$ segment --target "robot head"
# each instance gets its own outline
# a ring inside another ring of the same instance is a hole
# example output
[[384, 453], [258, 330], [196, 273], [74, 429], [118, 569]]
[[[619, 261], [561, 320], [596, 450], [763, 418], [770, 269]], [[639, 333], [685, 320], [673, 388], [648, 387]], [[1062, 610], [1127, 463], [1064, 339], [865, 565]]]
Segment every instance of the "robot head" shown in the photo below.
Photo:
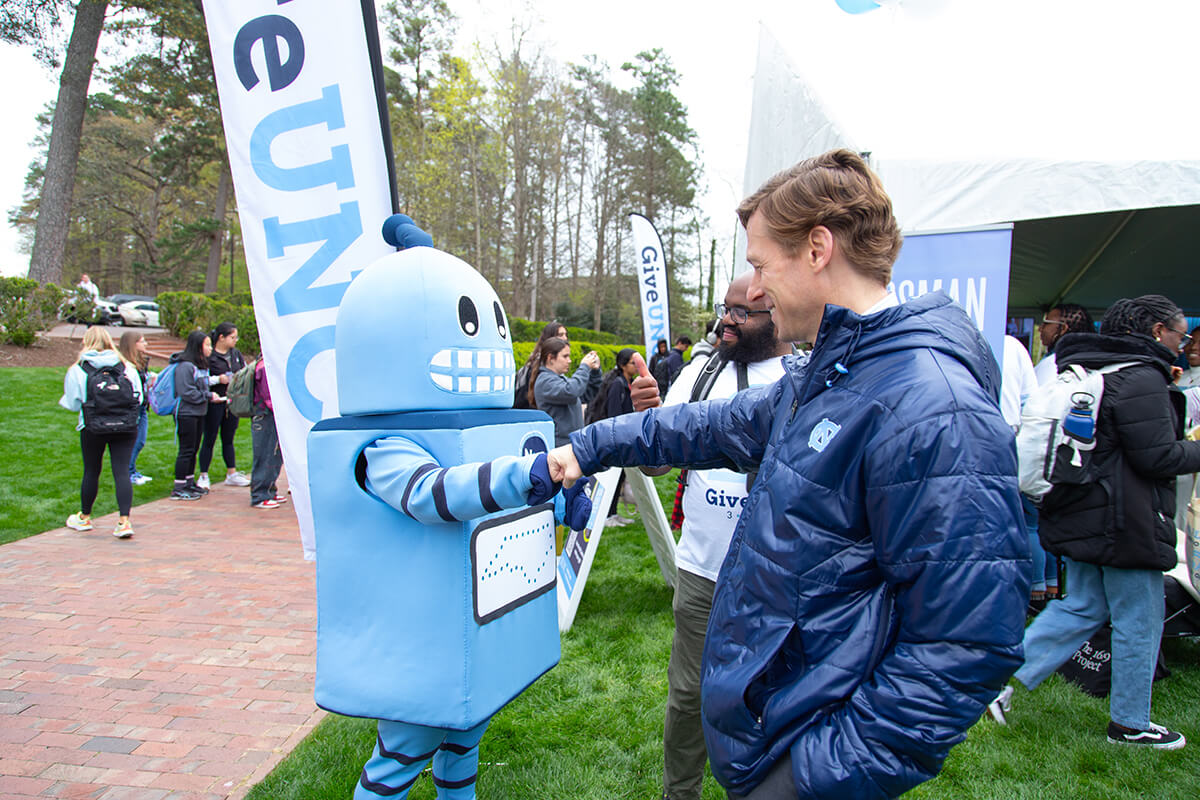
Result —
[[353, 279], [344, 296], [337, 315], [335, 338], [339, 407], [343, 416], [413, 411], [512, 407], [515, 366], [507, 317], [493, 288], [474, 268], [450, 254], [428, 247], [414, 247], [379, 258]]

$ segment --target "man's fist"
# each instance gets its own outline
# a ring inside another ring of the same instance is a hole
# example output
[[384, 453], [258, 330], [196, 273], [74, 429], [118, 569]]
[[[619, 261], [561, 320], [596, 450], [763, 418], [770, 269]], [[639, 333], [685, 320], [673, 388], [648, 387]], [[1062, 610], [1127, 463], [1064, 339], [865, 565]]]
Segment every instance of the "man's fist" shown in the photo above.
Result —
[[573, 452], [572, 445], [568, 444], [552, 449], [547, 456], [547, 465], [551, 479], [556, 483], [561, 483], [564, 487], [569, 488], [583, 475]]

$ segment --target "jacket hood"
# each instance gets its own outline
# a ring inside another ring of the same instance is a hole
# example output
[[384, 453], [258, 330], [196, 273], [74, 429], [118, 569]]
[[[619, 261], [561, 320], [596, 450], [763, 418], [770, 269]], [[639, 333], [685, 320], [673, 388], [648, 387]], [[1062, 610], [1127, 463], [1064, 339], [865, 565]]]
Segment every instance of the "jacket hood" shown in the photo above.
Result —
[[1056, 364], [1060, 371], [1068, 365], [1075, 364], [1091, 369], [1099, 368], [1113, 363], [1126, 362], [1144, 363], [1156, 367], [1169, 379], [1174, 358], [1168, 349], [1150, 337], [1142, 334], [1107, 335], [1086, 333], [1073, 333], [1062, 336], [1056, 347]]
[[79, 361], [88, 363], [95, 367], [111, 366], [121, 362], [119, 352], [112, 350], [96, 351], [92, 350], [84, 353], [80, 357]]
[[816, 341], [807, 368], [793, 355], [785, 361], [796, 387], [796, 393], [802, 403], [854, 370], [855, 365], [875, 357], [902, 350], [928, 348], [939, 351], [961, 362], [980, 385], [998, 402], [1001, 380], [1000, 370], [990, 347], [962, 308], [942, 292], [931, 292], [913, 300], [867, 316], [862, 316], [842, 306], [826, 305]]

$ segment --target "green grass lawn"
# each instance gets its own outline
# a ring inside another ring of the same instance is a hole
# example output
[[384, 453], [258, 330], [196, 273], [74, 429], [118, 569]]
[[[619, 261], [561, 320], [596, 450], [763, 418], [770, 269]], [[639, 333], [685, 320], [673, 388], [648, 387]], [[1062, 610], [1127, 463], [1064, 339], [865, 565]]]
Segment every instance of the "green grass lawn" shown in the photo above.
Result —
[[[562, 637], [562, 662], [496, 715], [481, 745], [478, 797], [488, 799], [606, 800], [616, 798], [655, 800], [661, 796], [661, 732], [667, 690], [666, 673], [672, 627], [671, 593], [662, 580], [641, 524], [604, 531], [573, 629]], [[1175, 640], [1166, 643], [1167, 664], [1174, 674], [1155, 686], [1154, 720], [1185, 732], [1193, 740], [1184, 750], [1172, 753], [1140, 751], [1106, 744], [1107, 700], [1092, 699], [1055, 675], [1034, 694], [1018, 690], [1008, 728], [982, 721], [952, 753], [940, 777], [908, 793], [913, 798], [1016, 800], [1147, 798], [1194, 800], [1200, 785], [1200, 644]], [[248, 800], [342, 800], [349, 797], [376, 739], [373, 722], [330, 715], [248, 796]], [[437, 795], [427, 772], [412, 788], [412, 800], [430, 800]], [[704, 785], [703, 800], [718, 800], [726, 794], [710, 775]], [[673, 489], [673, 475], [656, 481], [665, 500]]]
[[[82, 464], [76, 414], [59, 406], [66, 367], [62, 368], [0, 368], [0, 544], [64, 526], [68, 514], [79, 511]], [[134, 506], [130, 519], [137, 528], [136, 505], [165, 497], [170, 493], [176, 448], [173, 419], [151, 413], [147, 444], [138, 458], [139, 471], [154, 478], [151, 483], [134, 487]], [[117, 511], [113, 478], [107, 464], [101, 474], [98, 496], [93, 511], [95, 517]], [[239, 467], [248, 472], [251, 461], [250, 425], [241, 424], [236, 439]], [[224, 473], [219, 442], [214, 457], [214, 476]]]

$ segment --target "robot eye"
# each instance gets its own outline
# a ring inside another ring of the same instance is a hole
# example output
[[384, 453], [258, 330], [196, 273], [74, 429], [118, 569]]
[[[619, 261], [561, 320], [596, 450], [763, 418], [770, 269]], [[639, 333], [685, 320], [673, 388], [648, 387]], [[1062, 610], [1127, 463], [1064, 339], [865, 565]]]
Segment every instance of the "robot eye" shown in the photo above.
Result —
[[504, 313], [499, 303], [494, 301], [493, 306], [496, 320], [497, 328], [502, 338], [507, 338], [506, 323]]
[[458, 308], [458, 316], [460, 326], [466, 335], [473, 337], [477, 335], [479, 331], [479, 318], [477, 310], [472, 300], [466, 296], [462, 296], [459, 301]]

